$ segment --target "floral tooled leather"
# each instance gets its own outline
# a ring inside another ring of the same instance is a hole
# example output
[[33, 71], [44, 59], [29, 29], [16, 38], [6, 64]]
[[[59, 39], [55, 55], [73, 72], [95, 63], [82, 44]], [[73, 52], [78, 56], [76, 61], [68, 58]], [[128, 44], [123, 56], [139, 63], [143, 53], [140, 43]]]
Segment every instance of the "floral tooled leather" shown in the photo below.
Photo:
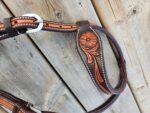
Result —
[[86, 55], [87, 56], [87, 60], [88, 64], [90, 64], [94, 63], [95, 73], [95, 77], [98, 83], [100, 82], [101, 84], [103, 81], [103, 79], [100, 72], [98, 64], [96, 60], [96, 57], [100, 55], [100, 53], [98, 51], [100, 47], [99, 46], [98, 40], [96, 36], [93, 32], [88, 31], [88, 32], [83, 33], [80, 37], [79, 39], [80, 45], [82, 49]]

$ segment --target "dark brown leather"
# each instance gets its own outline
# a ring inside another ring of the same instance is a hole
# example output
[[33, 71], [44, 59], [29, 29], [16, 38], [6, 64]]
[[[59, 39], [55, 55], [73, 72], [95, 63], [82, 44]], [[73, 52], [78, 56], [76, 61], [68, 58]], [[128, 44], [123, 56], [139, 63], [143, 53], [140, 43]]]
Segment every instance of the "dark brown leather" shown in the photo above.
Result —
[[[81, 27], [78, 28], [77, 35], [76, 46], [77, 44], [78, 51], [88, 71], [91, 77], [94, 81], [97, 86], [104, 92], [108, 94], [111, 93], [107, 87], [105, 80], [105, 73], [103, 61], [104, 61], [103, 56], [102, 42], [99, 36], [98, 35], [90, 25], [91, 24], [87, 22], [85, 23], [84, 21], [81, 25], [81, 21], [80, 23], [76, 23]], [[84, 25], [82, 24], [84, 23]]]
[[[96, 109], [91, 111], [90, 113], [99, 113], [106, 109], [107, 108], [117, 99], [119, 95], [124, 89], [127, 81], [125, 65], [125, 61], [123, 57], [123, 55], [120, 48], [118, 44], [115, 40], [112, 35], [105, 30], [98, 26], [91, 26], [90, 23], [83, 21], [85, 22], [80, 22], [76, 24], [79, 25], [77, 32], [77, 37], [76, 42], [78, 51], [84, 63], [87, 70], [91, 76], [92, 79], [95, 83], [101, 90], [107, 94], [112, 94], [112, 96], [104, 103]], [[103, 50], [101, 38], [98, 34], [96, 30], [96, 29], [106, 34], [107, 37], [110, 43], [113, 48], [115, 55], [117, 59], [120, 70], [120, 80], [116, 88], [113, 88], [110, 83], [107, 76], [107, 72], [106, 72], [104, 59], [103, 54]]]
[[13, 37], [18, 35], [18, 32], [12, 27], [11, 22], [11, 18], [5, 18], [4, 20], [5, 30], [8, 34], [9, 37]]
[[[121, 49], [119, 45], [113, 36], [107, 31], [101, 27], [100, 26], [92, 25], [87, 21], [82, 21], [78, 22], [75, 24], [64, 24], [55, 22], [47, 21], [45, 19], [44, 24], [42, 30], [60, 32], [77, 32], [76, 43], [78, 52], [88, 72], [96, 86], [100, 89], [107, 94], [110, 94], [110, 98], [105, 102], [94, 110], [87, 112], [88, 113], [100, 113], [112, 105], [119, 96], [124, 89], [126, 85], [127, 81], [127, 77], [125, 60], [122, 53]], [[13, 17], [15, 18], [7, 19], [6, 18], [5, 23], [0, 23], [0, 40], [14, 36], [18, 35], [21, 33], [25, 33], [25, 31], [29, 28], [36, 28], [38, 25], [35, 18], [29, 17]], [[102, 32], [105, 33], [112, 48], [118, 62], [118, 65], [120, 69], [120, 78], [118, 84], [115, 88], [113, 88], [108, 79], [104, 59], [103, 52], [103, 48], [101, 38], [98, 32]], [[35, 112], [30, 109], [31, 104], [12, 95], [2, 90], [0, 90], [0, 104], [8, 108], [11, 107], [6, 105], [8, 104], [12, 104], [12, 106], [11, 110], [15, 113], [20, 113], [22, 109], [25, 113], [33, 113]], [[54, 113], [52, 112], [48, 112], [44, 111], [43, 113]], [[4, 103], [5, 100], [9, 100], [5, 102]], [[6, 23], [9, 22], [8, 24]]]
[[109, 41], [113, 48], [115, 55], [117, 59], [120, 70], [120, 80], [118, 86], [115, 88], [112, 87], [108, 79], [107, 74], [105, 67], [105, 63], [104, 60], [102, 43], [101, 38], [96, 31], [97, 30], [93, 28], [96, 26], [91, 26], [90, 23], [85, 23], [84, 21], [85, 25], [82, 24], [78, 29], [77, 34], [77, 42], [76, 40], [78, 51], [87, 69], [92, 78], [101, 90], [108, 94], [118, 94], [123, 91], [126, 83], [126, 71], [124, 67], [125, 67], [125, 61], [123, 57], [123, 55], [119, 46], [112, 36], [105, 30], [100, 27], [96, 27], [102, 32], [105, 33], [108, 38]]

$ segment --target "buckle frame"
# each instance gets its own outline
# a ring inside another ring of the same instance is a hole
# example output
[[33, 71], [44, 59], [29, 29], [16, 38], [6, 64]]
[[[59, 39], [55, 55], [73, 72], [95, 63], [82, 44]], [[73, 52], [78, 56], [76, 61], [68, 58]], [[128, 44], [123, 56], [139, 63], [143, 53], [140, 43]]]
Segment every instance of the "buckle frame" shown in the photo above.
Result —
[[32, 106], [29, 106], [30, 109], [37, 113], [43, 113], [41, 111], [36, 108]]
[[38, 32], [42, 30], [44, 24], [43, 23], [43, 19], [38, 15], [34, 13], [26, 13], [28, 14], [24, 14], [21, 16], [33, 17], [37, 19], [36, 23], [37, 21], [39, 24], [37, 28], [35, 29], [30, 30], [26, 31], [27, 34], [34, 33]]

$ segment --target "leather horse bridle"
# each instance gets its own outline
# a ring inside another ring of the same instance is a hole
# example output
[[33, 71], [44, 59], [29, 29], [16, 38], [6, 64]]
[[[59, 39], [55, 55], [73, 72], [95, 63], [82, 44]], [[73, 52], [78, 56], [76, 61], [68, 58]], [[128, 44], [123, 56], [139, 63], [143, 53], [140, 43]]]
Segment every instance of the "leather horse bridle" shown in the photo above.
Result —
[[[127, 78], [125, 60], [122, 53], [121, 49], [118, 44], [117, 42], [111, 34], [100, 26], [90, 24], [88, 21], [82, 21], [78, 22], [75, 24], [66, 24], [43, 20], [37, 15], [35, 14], [28, 14], [19, 17], [15, 17], [5, 18], [3, 22], [0, 22], [0, 40], [26, 33], [30, 33], [35, 32], [42, 30], [48, 31], [63, 32], [77, 32], [76, 40], [77, 50], [88, 72], [96, 86], [101, 89], [104, 93], [109, 94], [111, 95], [109, 99], [100, 106], [93, 110], [86, 113], [100, 113], [102, 112], [113, 104], [120, 94], [125, 88], [127, 82]], [[98, 33], [99, 31], [105, 34], [112, 48], [116, 58], [120, 71], [120, 78], [118, 84], [115, 88], [113, 88], [108, 79], [107, 74], [105, 67], [104, 57], [103, 52], [102, 41], [100, 36]], [[7, 108], [15, 113], [53, 113], [55, 112], [45, 111], [40, 111], [34, 108], [33, 105], [8, 93], [2, 90], [0, 90], [0, 105]]]

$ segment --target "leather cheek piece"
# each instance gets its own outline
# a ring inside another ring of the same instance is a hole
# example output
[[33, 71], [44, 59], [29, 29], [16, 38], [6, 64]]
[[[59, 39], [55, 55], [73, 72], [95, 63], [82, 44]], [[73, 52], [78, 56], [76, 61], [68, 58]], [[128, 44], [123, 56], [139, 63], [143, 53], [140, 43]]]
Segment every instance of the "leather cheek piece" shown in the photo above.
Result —
[[85, 22], [79, 22], [76, 24], [80, 26], [77, 32], [77, 38], [76, 40], [78, 52], [84, 63], [86, 68], [95, 84], [97, 86], [104, 92], [107, 94], [111, 93], [110, 92], [105, 83], [105, 78], [104, 74], [105, 74], [104, 70], [103, 57], [102, 41], [100, 39], [98, 35], [91, 27], [89, 23], [84, 21]]
[[[95, 84], [104, 92], [107, 94], [120, 94], [124, 89], [126, 85], [127, 79], [126, 75], [125, 62], [122, 52], [117, 42], [110, 33], [98, 26], [92, 26], [87, 22], [82, 22], [84, 23], [80, 22], [76, 24], [80, 26], [79, 27], [77, 31], [77, 36], [76, 41], [77, 45], [77, 49], [80, 56], [85, 65], [86, 68]], [[98, 34], [96, 30], [98, 30], [106, 34], [106, 36], [108, 39], [110, 43], [113, 48], [112, 48], [118, 62], [118, 63], [120, 70], [120, 79], [116, 88], [113, 88], [108, 79], [107, 72], [106, 72], [104, 59], [103, 52], [103, 48], [101, 38]]]
[[[92, 110], [86, 113], [100, 113], [102, 112], [113, 104], [119, 96], [122, 91], [123, 91], [126, 85], [127, 80], [126, 67], [125, 62], [121, 49], [118, 44], [117, 42], [111, 34], [104, 29], [98, 26], [92, 26], [87, 22], [82, 22], [84, 23], [80, 22], [76, 24], [80, 26], [79, 27], [77, 31], [76, 41], [77, 47], [78, 52], [86, 68], [95, 84], [99, 88], [104, 92], [107, 94], [111, 93], [112, 95], [101, 105], [93, 110]], [[103, 32], [106, 36], [108, 40], [109, 41], [115, 55], [120, 69], [120, 79], [116, 88], [113, 88], [110, 83], [107, 77], [106, 69], [105, 68], [105, 64], [103, 56], [103, 50], [101, 38], [98, 34], [96, 30]]]

